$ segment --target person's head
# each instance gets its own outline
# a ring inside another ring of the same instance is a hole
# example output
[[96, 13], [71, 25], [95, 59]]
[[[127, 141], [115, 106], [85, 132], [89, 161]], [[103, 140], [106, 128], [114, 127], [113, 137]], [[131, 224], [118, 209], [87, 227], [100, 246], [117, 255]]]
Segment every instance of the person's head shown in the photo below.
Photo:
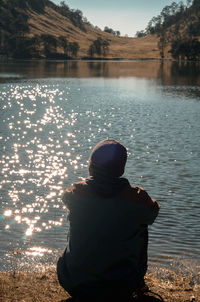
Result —
[[90, 176], [94, 176], [96, 172], [100, 169], [106, 171], [111, 175], [115, 177], [119, 177], [123, 175], [127, 158], [127, 151], [125, 147], [117, 141], [113, 139], [108, 139], [101, 141], [95, 146], [90, 155], [89, 160], [89, 172]]

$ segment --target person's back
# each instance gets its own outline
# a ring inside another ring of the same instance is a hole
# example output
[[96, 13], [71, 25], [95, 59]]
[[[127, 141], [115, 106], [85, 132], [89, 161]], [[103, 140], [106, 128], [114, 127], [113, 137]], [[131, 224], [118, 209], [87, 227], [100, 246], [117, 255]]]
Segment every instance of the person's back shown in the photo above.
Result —
[[143, 280], [147, 267], [147, 248], [148, 236], [147, 225], [152, 224], [158, 213], [159, 208], [157, 203], [152, 200], [144, 190], [130, 185], [127, 179], [119, 177], [123, 174], [127, 156], [126, 149], [120, 144], [113, 140], [106, 140], [99, 143], [94, 149], [91, 155], [89, 163], [89, 170], [91, 177], [82, 182], [75, 184], [66, 191], [63, 197], [63, 200], [69, 210], [70, 232], [70, 240], [64, 255], [60, 259], [57, 267], [60, 284], [71, 294], [77, 296], [87, 296], [95, 300], [95, 296], [104, 291], [107, 292], [111, 289], [115, 288], [120, 289], [126, 294], [131, 294], [140, 284]]

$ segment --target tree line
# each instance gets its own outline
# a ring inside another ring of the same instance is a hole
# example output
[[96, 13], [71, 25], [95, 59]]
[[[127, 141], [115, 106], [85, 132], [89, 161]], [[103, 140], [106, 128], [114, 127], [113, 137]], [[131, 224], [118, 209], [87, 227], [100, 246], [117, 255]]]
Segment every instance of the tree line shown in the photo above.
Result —
[[[26, 0], [16, 0], [8, 1], [0, 0], [0, 55], [16, 58], [39, 58], [43, 57], [48, 58], [58, 58], [65, 59], [76, 58], [80, 49], [80, 46], [78, 42], [69, 41], [67, 37], [61, 36], [56, 37], [49, 34], [43, 34], [30, 37], [28, 21], [28, 16], [23, 9], [24, 1]], [[92, 42], [88, 49], [88, 54], [90, 57], [99, 56], [105, 56], [108, 54], [109, 46], [109, 42], [101, 38], [98, 38]], [[47, 0], [27, 0], [26, 4], [30, 2], [33, 7], [34, 4], [34, 9], [40, 10], [44, 9], [45, 4]], [[83, 21], [81, 12], [77, 10], [73, 12], [74, 16], [74, 22], [79, 19], [80, 25]], [[63, 14], [71, 11], [63, 0], [58, 8], [63, 10]]]
[[182, 0], [178, 3], [174, 2], [170, 5], [165, 6], [161, 12], [158, 16], [152, 18], [149, 22], [145, 30], [139, 31], [136, 34], [137, 37], [142, 37], [148, 34], [157, 35], [159, 39], [158, 46], [160, 53], [161, 58], [165, 57], [168, 45], [171, 47], [169, 51], [174, 59], [200, 60], [200, 43], [198, 38], [200, 35], [200, 0], [187, 0], [187, 4], [185, 5]]
[[55, 5], [54, 4], [54, 9], [60, 13], [62, 15], [68, 18], [72, 23], [74, 25], [79, 28], [83, 31], [86, 32], [86, 29], [85, 24], [89, 24], [89, 23], [86, 17], [84, 17], [82, 11], [78, 9], [74, 10], [75, 9], [70, 9], [68, 5], [64, 2], [66, 1], [61, 1], [59, 6]]
[[107, 26], [104, 27], [104, 32], [106, 32], [119, 37], [121, 34], [119, 30], [116, 31], [111, 28], [110, 28]]

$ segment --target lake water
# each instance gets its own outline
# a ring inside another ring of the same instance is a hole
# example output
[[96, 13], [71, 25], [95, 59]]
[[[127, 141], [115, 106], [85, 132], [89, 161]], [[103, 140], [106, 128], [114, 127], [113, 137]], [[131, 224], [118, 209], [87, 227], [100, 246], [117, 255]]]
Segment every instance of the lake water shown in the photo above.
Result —
[[18, 61], [0, 62], [0, 227], [0, 270], [33, 268], [39, 269], [45, 265], [55, 264], [58, 256], [66, 244], [68, 225], [66, 219], [66, 212], [61, 201], [61, 196], [65, 187], [87, 176], [87, 160], [91, 150], [98, 141], [110, 137], [119, 140], [128, 148], [129, 154], [125, 176], [134, 184], [143, 186], [153, 198], [157, 199], [161, 206], [160, 213], [155, 223], [150, 227], [149, 260], [150, 265], [160, 267], [182, 262], [188, 267], [198, 271], [200, 266], [200, 66], [193, 63], [179, 65], [175, 63], [167, 62], [163, 64], [155, 61], [94, 62]]

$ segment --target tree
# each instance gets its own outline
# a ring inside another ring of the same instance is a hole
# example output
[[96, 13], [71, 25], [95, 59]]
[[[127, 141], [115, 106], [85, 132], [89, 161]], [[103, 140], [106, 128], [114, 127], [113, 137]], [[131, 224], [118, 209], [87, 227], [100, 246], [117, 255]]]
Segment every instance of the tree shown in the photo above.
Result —
[[97, 55], [101, 56], [102, 52], [102, 47], [103, 39], [101, 38], [97, 38], [97, 39], [93, 41], [95, 52]]
[[22, 48], [20, 53], [20, 47], [26, 45], [27, 40], [25, 36], [29, 31], [28, 20], [28, 16], [20, 9], [17, 8], [22, 6], [22, 0], [13, 0], [12, 2], [8, 1], [1, 1], [0, 10], [0, 37], [1, 53], [8, 56], [12, 56], [19, 53], [19, 54], [23, 52]]
[[199, 21], [195, 21], [197, 22], [190, 23], [188, 27], [188, 30], [187, 31], [190, 36], [200, 36], [200, 25]]
[[[46, 2], [45, 0], [33, 0], [35, 1], [31, 0], [26, 0], [31, 8], [36, 11], [40, 12], [40, 13], [44, 11], [45, 6]], [[25, 1], [24, 0], [20, 0], [23, 2], [23, 6]]]
[[92, 42], [93, 43], [89, 46], [88, 53], [89, 55], [93, 57], [96, 53], [99, 56], [104, 55], [102, 56], [106, 56], [108, 54], [109, 48], [110, 43], [106, 40], [104, 40], [100, 37], [98, 38]]
[[76, 42], [69, 42], [69, 51], [73, 57], [77, 57], [78, 52], [80, 48], [79, 44]]
[[109, 50], [109, 42], [107, 40], [103, 40], [102, 43], [103, 55], [104, 57], [108, 54]]
[[84, 25], [84, 19], [82, 11], [78, 9], [74, 10], [75, 9], [70, 9], [68, 5], [64, 2], [66, 1], [61, 1], [60, 4], [60, 6], [55, 9], [64, 16], [68, 17], [73, 24], [77, 27], [81, 29], [82, 31], [86, 31], [86, 29]]
[[51, 35], [47, 34], [43, 34], [41, 35], [41, 39], [43, 42], [43, 47], [44, 53], [46, 57], [51, 57], [53, 53], [57, 52], [56, 51], [57, 45], [57, 41], [55, 37]]
[[194, 60], [199, 60], [200, 58], [200, 42], [196, 39], [186, 39], [184, 40], [177, 40], [172, 43], [170, 52], [171, 52], [173, 58], [178, 59], [178, 61], [181, 57], [181, 59]]
[[200, 1], [198, 0], [193, 0], [193, 3], [192, 4], [195, 9], [196, 11], [196, 9], [199, 10], [200, 8]]
[[107, 27], [109, 26], [105, 26], [104, 28], [104, 32], [105, 32], [109, 33], [113, 35], [120, 36], [121, 35], [120, 31], [116, 30], [118, 31], [112, 30], [114, 29]]
[[27, 22], [28, 18], [27, 15], [23, 14], [18, 14], [17, 17], [10, 22], [10, 31], [11, 31], [13, 35], [21, 36], [25, 36], [25, 34], [29, 32], [29, 27]]
[[165, 49], [168, 41], [167, 34], [167, 33], [164, 28], [163, 29], [159, 34], [158, 37], [159, 35], [158, 47], [160, 51], [160, 55], [161, 59], [164, 59], [165, 55]]
[[105, 32], [115, 35], [115, 31], [111, 28], [110, 28], [107, 26], [104, 27], [104, 32]]
[[63, 36], [59, 36], [58, 39], [58, 44], [63, 50], [64, 54], [68, 55], [67, 54], [68, 48], [68, 43], [67, 39]]
[[31, 57], [40, 57], [40, 49], [41, 41], [41, 37], [37, 35], [36, 35], [30, 39], [30, 42], [31, 46], [30, 51]]
[[146, 36], [146, 34], [144, 30], [140, 30], [142, 31], [137, 31], [135, 35], [135, 36], [139, 38], [142, 37]]
[[85, 16], [82, 18], [83, 23], [84, 23], [88, 25], [93, 27], [93, 26], [88, 20]]
[[91, 44], [89, 47], [88, 51], [88, 55], [91, 57], [93, 57], [95, 53], [95, 48], [94, 44]]
[[191, 6], [192, 2], [192, 0], [187, 0], [187, 7]]
[[38, 39], [37, 37], [30, 38], [28, 37], [24, 37], [8, 36], [6, 40], [5, 47], [4, 49], [6, 54], [7, 52], [11, 57], [16, 58], [28, 58], [37, 57], [39, 56]]
[[68, 11], [69, 9], [70, 11], [69, 6], [64, 2], [66, 1], [61, 1], [60, 3], [60, 7], [61, 7], [66, 10]]

